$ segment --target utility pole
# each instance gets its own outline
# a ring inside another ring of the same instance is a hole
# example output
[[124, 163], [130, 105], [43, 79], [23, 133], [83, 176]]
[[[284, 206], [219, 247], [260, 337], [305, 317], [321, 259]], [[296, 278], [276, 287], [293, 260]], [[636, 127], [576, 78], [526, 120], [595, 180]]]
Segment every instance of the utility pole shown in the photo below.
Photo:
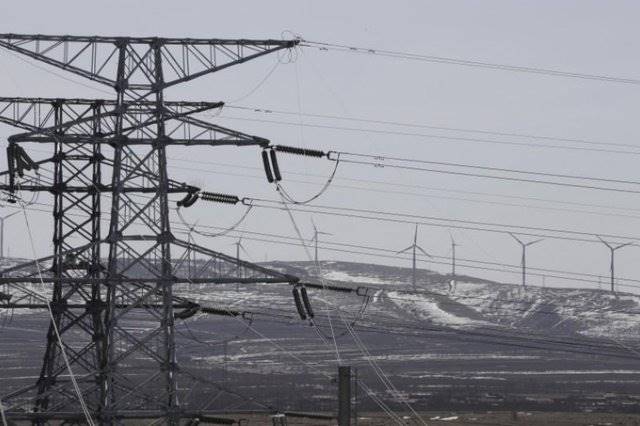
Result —
[[509, 233], [522, 247], [521, 263], [522, 275], [522, 287], [526, 287], [526, 251], [527, 247], [542, 241], [542, 239], [535, 240], [527, 243], [525, 243], [513, 234]]
[[417, 244], [418, 228], [418, 224], [415, 224], [415, 230], [414, 235], [413, 244], [406, 248], [402, 250], [397, 252], [396, 254], [401, 254], [410, 250], [412, 251], [412, 287], [414, 291], [416, 290], [417, 270], [417, 250], [419, 250], [425, 255], [430, 258], [433, 257], [419, 246]]
[[314, 257], [315, 265], [318, 265], [319, 258], [318, 255], [318, 242], [319, 240], [318, 236], [321, 235], [325, 235], [329, 236], [333, 234], [331, 234], [326, 232], [319, 231], [312, 217], [311, 219], [312, 223], [314, 231], [314, 232], [313, 236], [311, 240], [314, 244]]
[[610, 253], [610, 281], [611, 293], [615, 292], [615, 252], [619, 249], [634, 244], [630, 242], [616, 245], [613, 245], [602, 239], [600, 236], [596, 235], [597, 238], [609, 249]]
[[16, 211], [16, 212], [3, 216], [5, 217], [0, 217], [0, 259], [4, 259], [4, 224], [5, 220], [19, 213], [21, 211]]
[[339, 404], [338, 409], [338, 426], [351, 426], [351, 366], [338, 366], [338, 400]]

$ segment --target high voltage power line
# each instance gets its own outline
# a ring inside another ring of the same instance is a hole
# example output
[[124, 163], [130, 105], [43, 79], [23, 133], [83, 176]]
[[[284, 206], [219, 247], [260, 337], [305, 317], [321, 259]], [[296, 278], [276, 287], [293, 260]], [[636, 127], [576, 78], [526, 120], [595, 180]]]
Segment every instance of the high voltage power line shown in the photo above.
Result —
[[[229, 228], [201, 223], [193, 225], [173, 221], [172, 224], [186, 226], [175, 230], [187, 234], [195, 229], [201, 230], [212, 229], [221, 230], [213, 236], [233, 238], [240, 236], [245, 239], [269, 243], [282, 244], [292, 246], [300, 246], [295, 237], [249, 230], [244, 228], [240, 228], [226, 232]], [[359, 244], [339, 242], [322, 241], [318, 248], [335, 252], [364, 255], [392, 259], [403, 259], [393, 250]], [[542, 276], [564, 280], [570, 280], [596, 284], [600, 275], [579, 272], [535, 267], [528, 268], [536, 272], [531, 275]], [[520, 266], [474, 259], [458, 258], [459, 261], [475, 264], [476, 265], [459, 264], [463, 268], [513, 274], [517, 274], [521, 272], [503, 268], [520, 268]], [[417, 259], [421, 262], [443, 265], [449, 265], [448, 262], [433, 260]], [[640, 283], [640, 280], [621, 277], [617, 278], [626, 282]], [[630, 288], [640, 288], [640, 285], [618, 284]], [[31, 211], [45, 212], [49, 211], [30, 207]], [[431, 256], [438, 259], [449, 259], [445, 256], [433, 255]], [[38, 205], [51, 206], [45, 203], [36, 203]], [[252, 235], [265, 238], [248, 237], [247, 235]], [[278, 241], [283, 239], [287, 241]], [[340, 249], [334, 247], [341, 247]]]
[[303, 40], [300, 46], [315, 48], [321, 50], [331, 50], [344, 52], [388, 57], [392, 58], [462, 66], [514, 72], [537, 74], [541, 75], [599, 81], [605, 82], [640, 85], [640, 79], [618, 77], [614, 76], [574, 72], [549, 69], [538, 67], [530, 67], [496, 63], [440, 56], [428, 55], [383, 49], [371, 48], [316, 41]]
[[[337, 176], [336, 180], [359, 183], [373, 184], [403, 188], [408, 188], [449, 193], [488, 196], [500, 198], [530, 201], [536, 201], [554, 204], [582, 207], [591, 207], [640, 213], [640, 209], [617, 207], [608, 205], [580, 202], [573, 202], [566, 200], [557, 200], [528, 196], [511, 195], [474, 191], [458, 190], [450, 188], [435, 187], [372, 179], [362, 179]], [[489, 200], [445, 197], [434, 195], [427, 195], [423, 193], [417, 193], [352, 186], [333, 183], [331, 188], [341, 188], [373, 192], [414, 196], [428, 198], [438, 198], [449, 199], [479, 203], [531, 208], [546, 210], [555, 210], [609, 216], [617, 216], [633, 218], [640, 218], [640, 216], [632, 215], [623, 215], [619, 213], [588, 211], [583, 210], [554, 208], [542, 206], [503, 203]], [[262, 170], [262, 167], [249, 166], [192, 159], [175, 158], [171, 156], [172, 160], [193, 164], [212, 165], [245, 170]], [[208, 169], [196, 169], [192, 167], [183, 167], [172, 165], [171, 169], [192, 171], [202, 173], [257, 179], [264, 179], [264, 175], [248, 175], [244, 173], [231, 173]], [[326, 179], [326, 176], [315, 173], [286, 171], [286, 175], [291, 175], [307, 177], [314, 177]], [[323, 183], [304, 180], [287, 178], [288, 182], [300, 183], [314, 185], [319, 185]]]
[[[595, 236], [596, 232], [590, 232], [531, 226], [503, 224], [491, 222], [451, 219], [442, 217], [408, 214], [399, 212], [320, 205], [308, 205], [304, 206], [295, 206], [290, 209], [294, 211], [333, 216], [397, 223], [418, 224], [428, 226], [443, 228], [462, 229], [503, 234], [514, 232], [520, 235], [552, 239], [595, 243], [599, 243]], [[261, 199], [246, 199], [251, 200], [254, 207], [280, 210], [282, 206], [281, 202], [277, 201]], [[634, 241], [639, 237], [610, 234], [602, 234], [601, 236], [617, 240]], [[398, 219], [402, 216], [406, 219]]]
[[[640, 218], [640, 209], [628, 207], [619, 207], [608, 205], [543, 198], [530, 196], [473, 191], [413, 184], [382, 180], [353, 178], [337, 176], [335, 180], [359, 183], [367, 183], [367, 188], [363, 187], [333, 183], [330, 187], [370, 192], [414, 196], [422, 198], [437, 198], [454, 200], [491, 205], [530, 208], [543, 210], [560, 211], [604, 216], [608, 217], [615, 216], [630, 218]], [[556, 208], [545, 206], [516, 204], [482, 199], [474, 199], [454, 197], [447, 197], [402, 191], [371, 188], [371, 184], [386, 186], [459, 194], [495, 197], [499, 198], [528, 201], [532, 201], [579, 207], [588, 207], [612, 210], [617, 210], [618, 212], [600, 212], [581, 209]], [[188, 159], [172, 157], [167, 157], [172, 160], [192, 164], [211, 165], [244, 170], [263, 170], [259, 167], [202, 160], [192, 158]], [[249, 179], [264, 179], [264, 175], [249, 175], [245, 173], [232, 173], [209, 169], [201, 169], [171, 165], [171, 169], [218, 175], [225, 175]], [[314, 177], [326, 179], [326, 176], [314, 173], [304, 172], [305, 173], [286, 171], [286, 175], [291, 175], [307, 177]], [[288, 182], [300, 183], [311, 185], [319, 185], [323, 183], [304, 180], [287, 178]], [[633, 212], [639, 214], [621, 214], [620, 212]], [[44, 152], [45, 151], [34, 149], [32, 151]]]
[[[640, 189], [634, 189], [600, 186], [559, 181], [500, 175], [495, 175], [472, 172], [429, 168], [396, 164], [384, 162], [384, 156], [364, 155], [358, 154], [359, 157], [369, 158], [369, 160], [361, 160], [345, 158], [340, 159], [341, 162], [361, 165], [367, 165], [384, 168], [389, 168], [413, 171], [460, 176], [475, 178], [481, 178], [509, 182], [516, 182], [538, 184], [573, 188], [634, 194], [640, 194]], [[419, 163], [448, 166], [462, 168], [470, 168], [478, 170], [493, 171], [501, 170], [498, 168], [466, 165], [466, 164], [455, 163], [433, 162], [417, 160], [403, 160]], [[565, 176], [566, 179], [570, 179], [594, 181], [604, 181], [612, 183], [619, 183], [629, 185], [638, 185], [638, 182], [624, 182], [611, 179], [589, 178]], [[536, 176], [553, 175], [537, 172], [517, 171], [513, 170], [508, 173], [527, 174]], [[382, 159], [378, 162], [376, 158]], [[561, 175], [554, 175], [560, 178]], [[348, 156], [353, 154], [346, 153]]]
[[372, 160], [373, 164], [378, 164], [383, 167], [386, 166], [385, 161], [396, 161], [402, 163], [412, 163], [459, 167], [460, 168], [511, 173], [515, 174], [539, 176], [547, 177], [564, 178], [574, 180], [580, 180], [600, 182], [625, 184], [634, 185], [640, 185], [639, 181], [606, 178], [578, 175], [573, 175], [554, 173], [524, 170], [497, 167], [493, 166], [485, 166], [452, 162], [437, 161], [411, 158], [404, 158], [391, 155], [358, 153], [342, 151], [329, 151], [328, 156], [330, 160], [332, 156], [340, 155], [342, 162], [345, 156], [350, 156]]
[[[251, 106], [227, 104], [223, 108], [238, 110], [266, 115], [281, 115], [299, 117], [304, 117], [342, 121], [347, 121], [374, 124], [388, 125], [399, 127], [420, 128], [465, 133], [480, 134], [503, 137], [512, 137], [539, 140], [577, 143], [581, 144], [599, 146], [612, 146], [637, 149], [640, 150], [640, 146], [628, 143], [606, 142], [576, 138], [571, 138], [521, 133], [457, 127], [440, 126], [418, 123], [387, 120], [380, 120], [357, 117], [344, 116], [328, 114], [298, 112]], [[562, 146], [548, 146], [555, 148], [565, 148]], [[307, 123], [291, 123], [297, 125], [304, 125]], [[490, 139], [485, 142], [493, 142]]]
[[[435, 227], [456, 228], [506, 234], [510, 232], [515, 232], [521, 235], [562, 240], [577, 241], [595, 243], [599, 243], [596, 235], [624, 242], [640, 240], [639, 236], [613, 234], [594, 231], [580, 231], [569, 229], [554, 228], [469, 220], [442, 217], [372, 209], [362, 209], [338, 206], [312, 204], [314, 205], [292, 206], [293, 211], [357, 218], [398, 223], [417, 223]], [[274, 209], [281, 209], [284, 203], [281, 201], [249, 197], [245, 197], [241, 199], [245, 205], [261, 208]], [[448, 225], [438, 222], [450, 223]]]
[[[312, 123], [305, 123], [265, 119], [247, 118], [224, 115], [217, 116], [218, 117], [230, 120], [253, 122], [283, 125], [293, 127], [313, 128], [342, 131], [368, 133], [372, 134], [389, 135], [435, 139], [434, 143], [441, 143], [436, 140], [455, 142], [490, 144], [520, 147], [557, 149], [575, 151], [584, 151], [628, 155], [640, 155], [640, 151], [618, 149], [596, 148], [579, 147], [575, 146], [545, 145], [511, 141], [484, 139], [460, 136], [443, 135], [419, 133], [385, 129], [361, 128], [332, 125]], [[635, 148], [640, 150], [640, 146]]]

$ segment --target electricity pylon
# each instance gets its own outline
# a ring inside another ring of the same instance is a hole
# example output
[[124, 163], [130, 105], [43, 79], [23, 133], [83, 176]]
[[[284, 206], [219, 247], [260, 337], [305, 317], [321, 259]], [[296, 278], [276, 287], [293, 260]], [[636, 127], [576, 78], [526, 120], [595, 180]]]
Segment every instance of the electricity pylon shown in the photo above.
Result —
[[525, 243], [517, 237], [514, 234], [510, 233], [511, 237], [515, 240], [522, 246], [521, 263], [522, 287], [526, 287], [526, 251], [527, 247], [542, 241], [542, 239], [532, 241]]
[[420, 250], [423, 254], [430, 258], [433, 257], [419, 246], [417, 244], [418, 229], [418, 225], [416, 223], [414, 235], [413, 244], [406, 248], [402, 250], [397, 252], [396, 254], [401, 254], [408, 251], [408, 250], [412, 250], [412, 286], [413, 290], [416, 290], [416, 250]]
[[326, 232], [319, 231], [312, 217], [311, 219], [314, 231], [311, 241], [312, 242], [314, 243], [314, 259], [315, 265], [318, 265], [319, 258], [318, 255], [318, 244], [319, 240], [318, 236], [321, 235], [325, 235], [329, 236], [333, 234], [331, 234]]
[[596, 235], [597, 238], [609, 249], [610, 253], [610, 281], [611, 293], [615, 292], [615, 252], [619, 249], [634, 244], [630, 242], [616, 245], [612, 245], [600, 237], [601, 236]]
[[[78, 99], [0, 98], [0, 121], [26, 131], [9, 138], [7, 182], [0, 189], [16, 194], [18, 200], [22, 192], [44, 192], [53, 194], [53, 255], [0, 271], [0, 285], [17, 292], [15, 285], [23, 289], [10, 302], [22, 301], [23, 306], [40, 307], [32, 301], [39, 296], [24, 286], [41, 282], [51, 286], [51, 318], [40, 375], [37, 382], [0, 396], [8, 418], [42, 424], [52, 420], [84, 422], [78, 396], [71, 390], [69, 374], [73, 371], [88, 410], [99, 424], [115, 424], [142, 414], [177, 426], [182, 419], [198, 416], [179, 405], [187, 386], [178, 386], [178, 379], [188, 381], [189, 371], [178, 366], [175, 341], [175, 318], [183, 318], [199, 306], [173, 293], [176, 286], [194, 284], [291, 282], [297, 279], [179, 239], [171, 231], [169, 216], [169, 194], [193, 194], [198, 188], [170, 180], [167, 165], [167, 148], [185, 146], [267, 146], [269, 141], [199, 119], [195, 114], [223, 107], [221, 102], [170, 102], [165, 99], [165, 89], [298, 44], [298, 40], [249, 40], [59, 36], [0, 34], [0, 47], [114, 89], [114, 100]], [[30, 142], [52, 147], [52, 156], [32, 163], [22, 146]], [[102, 199], [110, 197], [107, 233], [102, 233]], [[201, 259], [201, 268], [191, 268], [188, 260], [195, 253]], [[150, 324], [132, 333], [131, 324]], [[64, 365], [62, 350], [68, 356], [69, 366]], [[46, 167], [52, 167], [51, 176], [45, 176]], [[35, 276], [34, 263], [42, 273]], [[101, 253], [107, 253], [106, 265]]]

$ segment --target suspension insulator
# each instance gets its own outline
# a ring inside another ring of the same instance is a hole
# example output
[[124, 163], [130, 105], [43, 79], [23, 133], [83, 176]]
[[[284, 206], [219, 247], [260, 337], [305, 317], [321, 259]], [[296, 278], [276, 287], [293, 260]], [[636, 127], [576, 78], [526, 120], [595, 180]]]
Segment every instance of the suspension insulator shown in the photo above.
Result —
[[199, 195], [200, 198], [205, 201], [222, 203], [231, 204], [236, 204], [241, 200], [237, 196], [228, 194], [216, 193], [209, 192], [205, 191], [201, 191]]
[[186, 194], [184, 198], [181, 200], [177, 202], [177, 206], [187, 208], [191, 206], [198, 200], [199, 196], [197, 193], [191, 192], [187, 194]]
[[271, 169], [269, 162], [269, 158], [267, 153], [265, 149], [262, 152], [262, 159], [265, 172], [267, 179], [269, 183], [273, 183], [274, 182], [274, 178], [272, 174]]
[[31, 158], [26, 152], [23, 148], [18, 145], [20, 158], [24, 165], [26, 170], [34, 170], [38, 168], [38, 166]]
[[303, 303], [307, 314], [309, 318], [314, 318], [314, 313], [307, 293], [307, 289], [305, 287], [301, 287], [300, 291], [302, 298]]
[[320, 150], [316, 150], [296, 147], [287, 146], [283, 145], [275, 145], [274, 149], [281, 152], [296, 155], [307, 156], [312, 157], [316, 157], [320, 158], [326, 156], [326, 153]]
[[275, 181], [281, 181], [282, 177], [280, 171], [275, 150], [270, 150], [270, 157], [273, 170], [273, 174], [275, 179]]
[[297, 310], [299, 315], [302, 320], [306, 320], [307, 318], [301, 299], [300, 294], [297, 287], [294, 287], [292, 290], [293, 295], [296, 307]]
[[15, 148], [15, 144], [10, 142], [7, 148], [7, 157], [9, 177], [9, 182], [10, 192], [12, 195], [15, 191], [15, 172], [16, 174], [15, 165], [15, 156], [14, 152]]
[[200, 308], [197, 304], [193, 306], [189, 307], [180, 312], [174, 313], [174, 317], [178, 319], [186, 319], [191, 317], [197, 313]]

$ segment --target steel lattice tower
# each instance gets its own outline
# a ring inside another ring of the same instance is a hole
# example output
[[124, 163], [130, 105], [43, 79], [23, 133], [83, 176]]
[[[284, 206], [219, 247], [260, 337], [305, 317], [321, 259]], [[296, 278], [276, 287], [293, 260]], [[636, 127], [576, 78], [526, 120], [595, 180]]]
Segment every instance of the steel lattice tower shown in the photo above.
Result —
[[[31, 420], [40, 425], [52, 419], [82, 419], [77, 395], [73, 392], [55, 331], [59, 330], [62, 342], [90, 412], [100, 424], [115, 424], [134, 414], [163, 419], [170, 425], [194, 415], [179, 405], [178, 375], [188, 374], [177, 365], [174, 326], [177, 310], [194, 310], [198, 304], [173, 294], [175, 285], [195, 283], [292, 282], [297, 279], [178, 239], [171, 231], [168, 195], [174, 193], [191, 194], [199, 189], [170, 179], [167, 170], [167, 146], [208, 145], [266, 146], [269, 141], [195, 118], [193, 114], [222, 107], [220, 102], [172, 102], [165, 100], [165, 89], [279, 50], [293, 48], [299, 41], [52, 36], [2, 34], [0, 40], [1, 47], [115, 89], [115, 100], [71, 99], [0, 98], [0, 121], [25, 130], [9, 138], [7, 182], [0, 189], [12, 192], [48, 192], [53, 194], [54, 246], [53, 255], [36, 261], [43, 274], [34, 274], [34, 261], [1, 271], [0, 306], [49, 308], [28, 285], [42, 283], [52, 288], [49, 304], [52, 314], [40, 376], [37, 382], [1, 397], [10, 418]], [[31, 164], [22, 146], [27, 143], [45, 144], [53, 148], [52, 156]], [[108, 232], [101, 230], [102, 205], [105, 198], [110, 198]], [[132, 331], [133, 320], [150, 326]], [[194, 255], [202, 260], [195, 268], [190, 262]], [[33, 401], [32, 411], [21, 409], [28, 401]]]

